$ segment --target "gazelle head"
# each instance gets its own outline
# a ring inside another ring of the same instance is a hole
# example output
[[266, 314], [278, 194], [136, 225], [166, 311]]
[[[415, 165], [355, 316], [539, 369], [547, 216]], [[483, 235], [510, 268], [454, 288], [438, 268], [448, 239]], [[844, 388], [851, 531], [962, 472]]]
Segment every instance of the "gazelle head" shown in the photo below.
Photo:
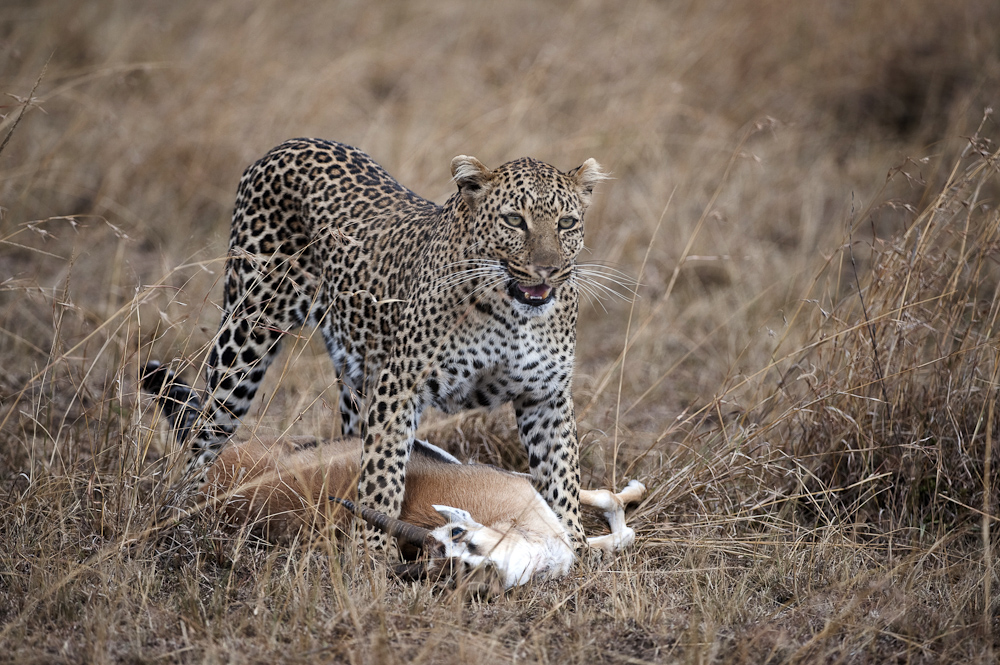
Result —
[[505, 588], [522, 585], [532, 580], [566, 575], [576, 557], [565, 533], [541, 533], [518, 528], [515, 524], [487, 526], [479, 523], [464, 509], [434, 504], [434, 508], [447, 522], [431, 530], [390, 517], [378, 511], [354, 504], [347, 500], [330, 497], [372, 526], [396, 538], [401, 544], [418, 548], [432, 559], [460, 562], [467, 568], [491, 571], [497, 575]]
[[434, 504], [434, 508], [448, 523], [431, 531], [432, 537], [444, 546], [445, 557], [459, 559], [468, 566], [479, 568], [493, 569], [502, 580], [505, 588], [522, 585], [532, 580], [566, 575], [576, 557], [566, 534], [544, 533], [519, 529], [515, 524], [486, 526], [476, 522], [466, 510]]

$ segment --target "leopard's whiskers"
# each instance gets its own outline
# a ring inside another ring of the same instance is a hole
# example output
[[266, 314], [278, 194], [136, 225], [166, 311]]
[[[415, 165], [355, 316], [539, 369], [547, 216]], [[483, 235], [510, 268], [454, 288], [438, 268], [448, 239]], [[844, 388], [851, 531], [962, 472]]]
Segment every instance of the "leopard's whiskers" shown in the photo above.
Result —
[[597, 262], [589, 262], [587, 263], [577, 263], [575, 267], [582, 268], [592, 268], [603, 272], [615, 274], [632, 282], [633, 280], [630, 274], [605, 263]]
[[[617, 298], [624, 301], [630, 300], [630, 298], [615, 288], [601, 282], [589, 275], [585, 274], [578, 274], [576, 277], [580, 283], [585, 283], [597, 290], [596, 291], [611, 297]], [[632, 289], [622, 284], [621, 287], [633, 294], [635, 293]]]
[[457, 266], [464, 265], [493, 266], [501, 266], [500, 261], [494, 259], [480, 258], [474, 258], [470, 259], [463, 259], [445, 264], [438, 269], [438, 272], [443, 272], [450, 268]]
[[507, 278], [506, 275], [502, 275], [491, 281], [485, 281], [474, 289], [464, 298], [460, 302], [464, 302], [472, 298], [480, 293], [488, 291], [505, 282]]
[[443, 277], [439, 283], [439, 288], [444, 288], [452, 289], [457, 288], [470, 281], [495, 276], [501, 279], [506, 277], [500, 262], [492, 259], [466, 259], [449, 263], [442, 267], [441, 271], [457, 266], [470, 266], [467, 268], [458, 270]]
[[627, 302], [631, 298], [618, 289], [622, 290], [633, 296], [637, 296], [636, 289], [638, 285], [633, 278], [620, 270], [599, 264], [587, 263], [574, 266], [573, 274], [579, 285], [587, 284], [591, 288], [591, 292], [600, 299], [604, 296], [614, 297]]
[[634, 278], [629, 274], [615, 268], [601, 264], [593, 263], [577, 264], [573, 270], [582, 272], [594, 277], [608, 280], [617, 284], [625, 288], [631, 293], [635, 293], [634, 288], [639, 285]]
[[601, 302], [608, 300], [615, 299], [626, 301], [630, 300], [625, 295], [607, 286], [594, 281], [583, 279], [578, 277], [576, 284], [580, 289], [584, 289]]
[[572, 275], [569, 281], [573, 284], [577, 286], [578, 292], [585, 297], [588, 303], [592, 306], [598, 305], [607, 314], [607, 310], [602, 302], [603, 298], [599, 297], [595, 294], [590, 286], [583, 283], [577, 278]]
[[497, 274], [496, 269], [480, 268], [466, 270], [457, 272], [450, 275], [438, 283], [439, 288], [455, 288], [469, 281], [479, 278]]

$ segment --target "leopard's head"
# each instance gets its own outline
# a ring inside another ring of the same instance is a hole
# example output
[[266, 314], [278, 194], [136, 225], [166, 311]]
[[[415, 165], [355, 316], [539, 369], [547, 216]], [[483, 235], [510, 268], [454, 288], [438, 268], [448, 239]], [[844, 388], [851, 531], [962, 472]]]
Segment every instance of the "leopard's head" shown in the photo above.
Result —
[[452, 160], [452, 173], [462, 199], [472, 219], [476, 245], [473, 256], [493, 263], [485, 268], [493, 273], [485, 279], [492, 279], [514, 301], [531, 309], [542, 308], [553, 301], [557, 289], [571, 277], [575, 261], [583, 246], [584, 233], [583, 222], [595, 185], [607, 177], [593, 158], [565, 174], [549, 165], [530, 158], [524, 158], [509, 162], [491, 171], [474, 157], [460, 155]]

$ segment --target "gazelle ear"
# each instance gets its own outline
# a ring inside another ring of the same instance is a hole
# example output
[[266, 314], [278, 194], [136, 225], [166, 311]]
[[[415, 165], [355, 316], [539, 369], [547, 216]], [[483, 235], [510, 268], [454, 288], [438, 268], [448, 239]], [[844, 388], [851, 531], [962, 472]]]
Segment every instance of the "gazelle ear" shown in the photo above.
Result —
[[568, 174], [574, 181], [577, 187], [578, 193], [584, 206], [589, 206], [592, 198], [592, 193], [595, 186], [599, 183], [610, 178], [595, 159], [589, 158], [581, 165], [571, 170]]
[[493, 173], [473, 156], [459, 155], [452, 160], [451, 168], [453, 177], [464, 200], [470, 211], [474, 212], [477, 204], [488, 190]]
[[432, 505], [433, 509], [439, 513], [449, 524], [454, 523], [461, 524], [469, 528], [474, 528], [482, 526], [473, 519], [470, 513], [462, 509], [443, 505]]

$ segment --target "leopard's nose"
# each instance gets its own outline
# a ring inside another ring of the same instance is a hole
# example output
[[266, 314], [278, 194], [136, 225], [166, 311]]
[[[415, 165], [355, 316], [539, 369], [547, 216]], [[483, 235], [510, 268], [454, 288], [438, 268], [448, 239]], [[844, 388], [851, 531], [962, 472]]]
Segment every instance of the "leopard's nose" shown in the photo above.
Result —
[[537, 276], [543, 280], [543, 281], [547, 281], [559, 268], [555, 266], [533, 266], [533, 269]]

